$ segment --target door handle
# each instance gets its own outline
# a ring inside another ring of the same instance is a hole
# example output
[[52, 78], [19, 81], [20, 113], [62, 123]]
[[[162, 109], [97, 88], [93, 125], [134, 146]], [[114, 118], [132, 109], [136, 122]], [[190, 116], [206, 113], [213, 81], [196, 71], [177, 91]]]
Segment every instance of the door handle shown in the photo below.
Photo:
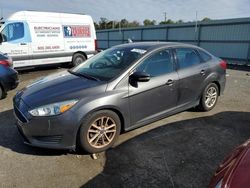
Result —
[[200, 74], [203, 75], [205, 75], [205, 70], [201, 70]]
[[27, 43], [20, 43], [20, 45], [27, 45]]
[[174, 81], [171, 79], [169, 79], [166, 83], [166, 85], [170, 85], [169, 86], [173, 85]]

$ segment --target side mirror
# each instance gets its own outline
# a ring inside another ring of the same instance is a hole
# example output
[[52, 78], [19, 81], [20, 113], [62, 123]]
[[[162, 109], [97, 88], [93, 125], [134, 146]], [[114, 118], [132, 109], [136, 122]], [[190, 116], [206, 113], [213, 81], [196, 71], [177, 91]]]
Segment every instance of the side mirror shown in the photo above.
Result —
[[3, 41], [3, 37], [1, 33], [0, 34], [0, 45]]
[[148, 82], [150, 79], [150, 75], [148, 73], [144, 72], [134, 72], [134, 73], [130, 75], [130, 79], [131, 81], [140, 82]]

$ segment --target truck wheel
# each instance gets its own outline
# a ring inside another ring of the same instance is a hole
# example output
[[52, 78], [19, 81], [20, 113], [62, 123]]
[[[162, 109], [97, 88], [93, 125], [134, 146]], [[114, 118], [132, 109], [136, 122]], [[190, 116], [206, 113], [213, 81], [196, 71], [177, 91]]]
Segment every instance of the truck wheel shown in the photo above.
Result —
[[118, 115], [112, 111], [106, 110], [102, 110], [94, 113], [88, 116], [85, 121], [81, 126], [78, 137], [78, 141], [82, 149], [90, 153], [98, 153], [106, 150], [112, 146], [118, 137], [120, 133], [121, 125], [120, 119]]
[[197, 107], [202, 111], [208, 111], [212, 110], [215, 106], [217, 102], [219, 94], [218, 94], [219, 92], [218, 87], [215, 83], [211, 83], [207, 85], [203, 92], [201, 97], [199, 106]]
[[82, 63], [86, 60], [86, 58], [83, 54], [77, 53], [75, 54], [74, 55], [72, 61], [72, 65], [75, 66], [77, 66]]

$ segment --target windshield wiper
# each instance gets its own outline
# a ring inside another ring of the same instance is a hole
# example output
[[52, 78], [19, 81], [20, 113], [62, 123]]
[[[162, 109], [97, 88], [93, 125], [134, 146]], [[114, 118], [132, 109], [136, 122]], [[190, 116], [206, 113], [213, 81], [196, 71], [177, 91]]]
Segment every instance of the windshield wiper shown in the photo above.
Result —
[[77, 76], [83, 77], [91, 80], [99, 81], [101, 80], [97, 78], [92, 76], [85, 73], [81, 73], [72, 71], [73, 70], [68, 70], [68, 72]]

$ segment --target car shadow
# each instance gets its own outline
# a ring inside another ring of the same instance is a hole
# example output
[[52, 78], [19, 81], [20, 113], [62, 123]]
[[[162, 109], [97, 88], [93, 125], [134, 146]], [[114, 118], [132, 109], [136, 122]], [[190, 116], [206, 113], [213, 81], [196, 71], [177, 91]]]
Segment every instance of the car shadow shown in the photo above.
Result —
[[179, 187], [183, 188], [194, 187], [207, 187], [212, 176], [218, 166], [225, 156], [235, 147], [242, 143], [250, 137], [250, 112], [236, 112], [226, 111], [210, 116], [197, 118], [175, 122], [157, 128], [133, 138], [112, 149], [108, 150], [105, 154], [106, 160], [104, 168], [102, 172], [82, 186], [83, 188], [88, 187], [108, 187], [112, 188], [123, 187], [133, 188], [142, 187], [171, 187], [175, 188]]
[[46, 156], [63, 155], [69, 153], [69, 151], [61, 150], [54, 150], [38, 148], [28, 146], [23, 143], [23, 139], [19, 133], [16, 127], [15, 123], [15, 119], [13, 114], [13, 110], [7, 110], [9, 111], [0, 112], [0, 146], [6, 148], [10, 149], [13, 151], [24, 154], [35, 155]]

